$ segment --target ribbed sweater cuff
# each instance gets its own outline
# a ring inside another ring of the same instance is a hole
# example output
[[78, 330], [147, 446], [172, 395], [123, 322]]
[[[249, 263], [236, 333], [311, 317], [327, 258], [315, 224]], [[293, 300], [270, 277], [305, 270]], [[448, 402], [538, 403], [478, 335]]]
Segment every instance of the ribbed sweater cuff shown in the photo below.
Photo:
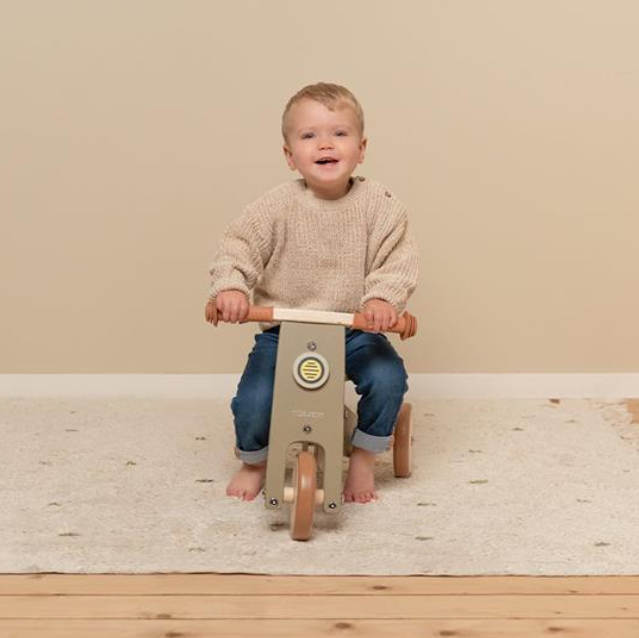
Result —
[[404, 311], [406, 300], [402, 298], [400, 298], [385, 291], [372, 291], [363, 296], [360, 302], [359, 312], [363, 312], [364, 307], [367, 302], [372, 299], [380, 299], [389, 303], [394, 307], [399, 316]]
[[232, 278], [222, 280], [218, 280], [212, 284], [209, 290], [209, 298], [215, 298], [221, 292], [232, 290], [236, 290], [244, 293], [246, 296], [250, 298], [250, 291], [247, 284]]

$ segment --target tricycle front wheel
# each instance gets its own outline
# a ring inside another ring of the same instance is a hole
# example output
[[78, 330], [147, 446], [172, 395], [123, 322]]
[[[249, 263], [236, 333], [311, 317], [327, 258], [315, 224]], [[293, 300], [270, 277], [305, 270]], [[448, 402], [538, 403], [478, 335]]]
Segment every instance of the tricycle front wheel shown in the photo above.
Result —
[[315, 455], [309, 451], [302, 450], [298, 454], [294, 463], [292, 480], [294, 493], [293, 502], [291, 506], [290, 535], [293, 540], [307, 541], [311, 536], [316, 498], [317, 476], [317, 465]]

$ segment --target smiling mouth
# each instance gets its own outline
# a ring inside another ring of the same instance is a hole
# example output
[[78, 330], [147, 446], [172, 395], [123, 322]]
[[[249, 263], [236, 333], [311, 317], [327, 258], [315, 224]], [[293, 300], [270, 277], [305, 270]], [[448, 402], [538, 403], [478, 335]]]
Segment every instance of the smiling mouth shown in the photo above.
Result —
[[314, 163], [322, 165], [336, 164], [340, 161], [338, 160], [332, 160], [326, 159], [324, 160], [319, 160]]

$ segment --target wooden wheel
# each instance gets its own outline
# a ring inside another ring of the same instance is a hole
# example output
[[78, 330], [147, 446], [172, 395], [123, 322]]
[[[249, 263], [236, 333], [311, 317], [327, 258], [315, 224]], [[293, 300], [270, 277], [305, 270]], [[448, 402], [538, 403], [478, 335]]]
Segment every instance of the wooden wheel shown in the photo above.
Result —
[[293, 470], [293, 484], [294, 496], [291, 508], [290, 531], [291, 539], [305, 541], [311, 537], [316, 496], [317, 474], [317, 464], [314, 454], [308, 451], [300, 451], [295, 460]]
[[411, 455], [412, 433], [412, 405], [404, 402], [400, 409], [395, 426], [393, 438], [393, 457], [394, 473], [397, 478], [408, 478], [411, 474]]

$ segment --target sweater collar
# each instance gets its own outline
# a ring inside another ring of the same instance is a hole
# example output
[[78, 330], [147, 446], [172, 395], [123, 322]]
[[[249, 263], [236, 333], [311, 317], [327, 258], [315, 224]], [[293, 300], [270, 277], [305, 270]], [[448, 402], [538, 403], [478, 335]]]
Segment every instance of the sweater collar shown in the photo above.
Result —
[[350, 206], [360, 197], [364, 189], [365, 180], [357, 176], [351, 176], [350, 180], [352, 184], [350, 188], [346, 194], [340, 198], [331, 200], [323, 199], [316, 197], [310, 188], [308, 188], [303, 178], [300, 178], [294, 181], [296, 199], [304, 208], [312, 210], [331, 211], [341, 210]]

